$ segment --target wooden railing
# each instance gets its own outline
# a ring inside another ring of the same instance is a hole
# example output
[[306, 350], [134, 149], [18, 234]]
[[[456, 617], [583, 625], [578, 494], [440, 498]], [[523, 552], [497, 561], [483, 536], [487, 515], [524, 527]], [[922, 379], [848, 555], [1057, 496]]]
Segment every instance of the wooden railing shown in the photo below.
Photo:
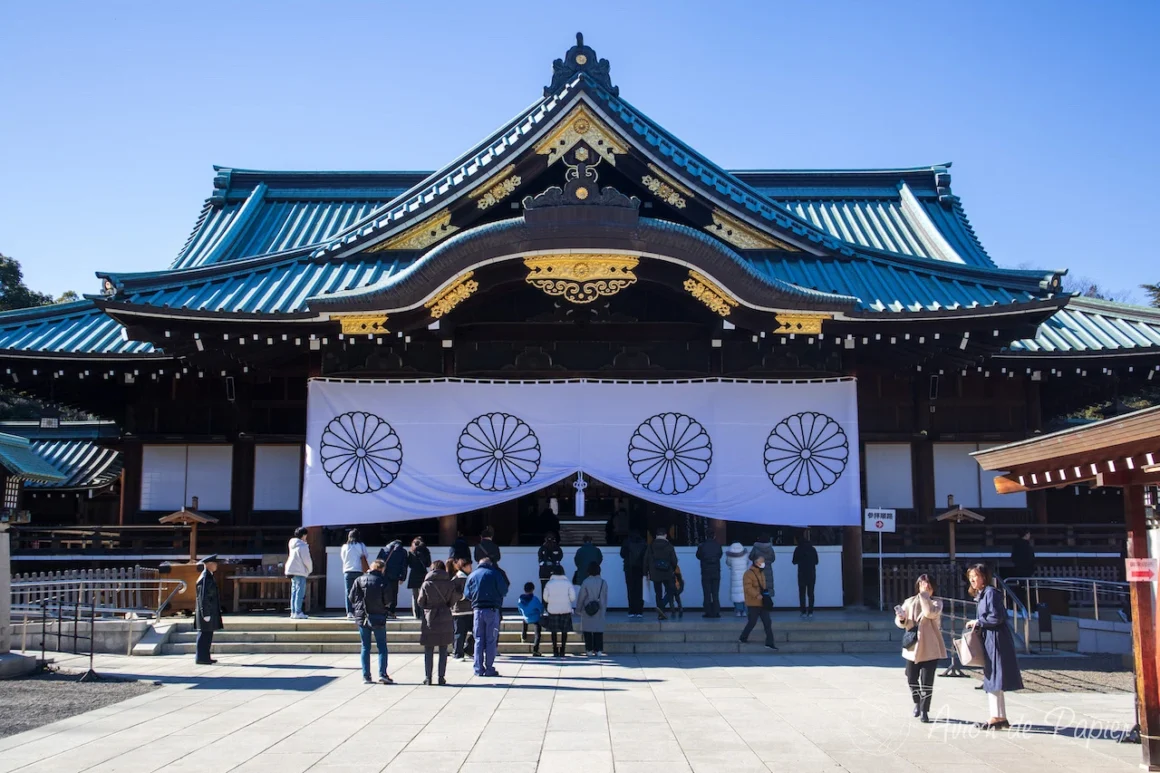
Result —
[[[960, 524], [956, 529], [956, 551], [960, 553], [1009, 553], [1014, 542], [1026, 532], [1031, 532], [1035, 552], [1119, 553], [1124, 545], [1125, 533], [1123, 524], [968, 524]], [[883, 547], [885, 553], [944, 553], [948, 550], [949, 528], [945, 523], [904, 524], [899, 524], [897, 533], [883, 535]], [[878, 549], [878, 536], [867, 532], [864, 536], [863, 551], [876, 553]]]
[[[887, 609], [899, 603], [915, 593], [915, 583], [920, 575], [927, 574], [934, 582], [941, 597], [968, 599], [966, 572], [969, 562], [961, 561], [954, 564], [944, 561], [916, 561], [894, 562], [888, 560], [884, 566], [883, 575], [883, 600]], [[1096, 583], [1117, 583], [1120, 579], [1120, 564], [1115, 565], [1074, 565], [1054, 564], [1042, 565], [1037, 569], [1036, 576], [1046, 578], [1066, 578], [1072, 580], [1084, 580]], [[1075, 606], [1093, 606], [1091, 586], [1079, 582], [1071, 593], [1071, 603]], [[1111, 604], [1112, 600], [1101, 595], [1098, 602]], [[876, 589], [878, 583], [867, 583], [867, 589]]]
[[[189, 556], [189, 530], [160, 525], [140, 525], [136, 526], [79, 526], [55, 527], [16, 526], [10, 529], [12, 551], [15, 556], [49, 556], [67, 553], [87, 553], [101, 555], [158, 555], [179, 558]], [[260, 527], [216, 526], [198, 530], [198, 554], [217, 553], [226, 555], [280, 553], [286, 550], [286, 529], [264, 530]]]

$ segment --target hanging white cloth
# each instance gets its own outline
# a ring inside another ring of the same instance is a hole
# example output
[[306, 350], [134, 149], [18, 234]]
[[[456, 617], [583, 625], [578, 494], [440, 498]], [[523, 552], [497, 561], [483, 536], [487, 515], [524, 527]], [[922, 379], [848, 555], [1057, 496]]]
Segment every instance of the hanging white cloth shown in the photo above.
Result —
[[853, 379], [785, 382], [688, 381], [680, 382], [469, 382], [454, 380], [396, 382], [313, 379], [309, 386], [304, 523], [314, 525], [401, 521], [460, 513], [493, 505], [536, 491], [581, 471], [629, 495], [689, 513], [728, 520], [795, 525], [855, 525], [860, 523], [856, 388]]

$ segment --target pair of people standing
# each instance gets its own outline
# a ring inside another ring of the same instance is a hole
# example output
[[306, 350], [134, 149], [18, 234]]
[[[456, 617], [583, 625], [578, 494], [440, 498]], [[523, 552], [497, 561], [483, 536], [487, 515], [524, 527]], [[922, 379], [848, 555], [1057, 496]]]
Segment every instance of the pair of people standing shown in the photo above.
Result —
[[[967, 622], [965, 628], [980, 630], [983, 640], [983, 688], [988, 696], [990, 719], [977, 725], [984, 730], [1008, 729], [1010, 725], [1006, 715], [1005, 692], [1024, 689], [1017, 659], [1013, 634], [1008, 625], [1008, 614], [999, 591], [993, 586], [991, 570], [981, 563], [969, 567], [967, 575], [971, 594], [976, 600], [976, 618]], [[938, 663], [947, 656], [941, 625], [942, 601], [936, 598], [936, 587], [928, 575], [923, 574], [916, 580], [916, 593], [896, 608], [896, 625], [905, 630], [902, 655], [906, 662], [906, 675], [914, 706], [914, 716], [928, 723], [935, 673]]]

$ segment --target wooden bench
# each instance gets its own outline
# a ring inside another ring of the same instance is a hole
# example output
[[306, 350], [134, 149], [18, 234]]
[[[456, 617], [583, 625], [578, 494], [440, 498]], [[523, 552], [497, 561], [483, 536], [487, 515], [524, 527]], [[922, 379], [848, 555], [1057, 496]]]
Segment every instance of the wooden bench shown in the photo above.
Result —
[[[243, 574], [231, 576], [228, 580], [232, 585], [230, 610], [235, 613], [257, 609], [288, 609], [290, 602], [290, 578], [283, 575]], [[324, 575], [311, 575], [307, 580], [303, 611], [310, 612], [317, 608], [320, 582]]]

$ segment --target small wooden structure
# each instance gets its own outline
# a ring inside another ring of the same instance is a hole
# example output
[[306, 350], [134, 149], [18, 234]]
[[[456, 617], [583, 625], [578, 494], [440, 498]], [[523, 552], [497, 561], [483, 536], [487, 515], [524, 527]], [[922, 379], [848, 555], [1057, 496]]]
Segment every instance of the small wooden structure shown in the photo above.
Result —
[[954, 495], [948, 495], [948, 504], [949, 510], [934, 519], [938, 522], [947, 522], [949, 526], [949, 560], [953, 564], [956, 558], [956, 525], [966, 522], [973, 522], [980, 523], [985, 521], [985, 517], [973, 511], [955, 504]]
[[[230, 610], [234, 613], [255, 610], [284, 610], [290, 607], [290, 578], [282, 574], [268, 574], [261, 571], [263, 568], [239, 571], [228, 578], [232, 586], [230, 596]], [[312, 575], [307, 578], [306, 589], [302, 611], [310, 613], [319, 607], [320, 587], [325, 575]]]
[[[1134, 559], [1149, 559], [1148, 514], [1156, 505], [1155, 487], [1160, 486], [1160, 407], [1154, 407], [1087, 425], [978, 452], [972, 455], [984, 470], [1004, 472], [994, 480], [997, 492], [1006, 493], [1079, 485], [1122, 488], [1127, 533], [1127, 556]], [[1156, 641], [1158, 629], [1151, 581], [1130, 582], [1136, 683], [1144, 766], [1149, 770], [1160, 770], [1160, 685]]]
[[[196, 581], [202, 570], [198, 567], [197, 541], [198, 527], [202, 525], [219, 523], [219, 519], [198, 511], [198, 499], [195, 495], [191, 500], [191, 507], [182, 509], [160, 518], [159, 523], [163, 525], [184, 526], [190, 529], [190, 549], [188, 562], [183, 564], [172, 564], [167, 567], [170, 579], [183, 580], [186, 584], [184, 590], [174, 595], [167, 609], [169, 613], [185, 612], [192, 613], [196, 607]], [[220, 584], [223, 579], [223, 575], [232, 573], [225, 566], [220, 566], [216, 576]]]

